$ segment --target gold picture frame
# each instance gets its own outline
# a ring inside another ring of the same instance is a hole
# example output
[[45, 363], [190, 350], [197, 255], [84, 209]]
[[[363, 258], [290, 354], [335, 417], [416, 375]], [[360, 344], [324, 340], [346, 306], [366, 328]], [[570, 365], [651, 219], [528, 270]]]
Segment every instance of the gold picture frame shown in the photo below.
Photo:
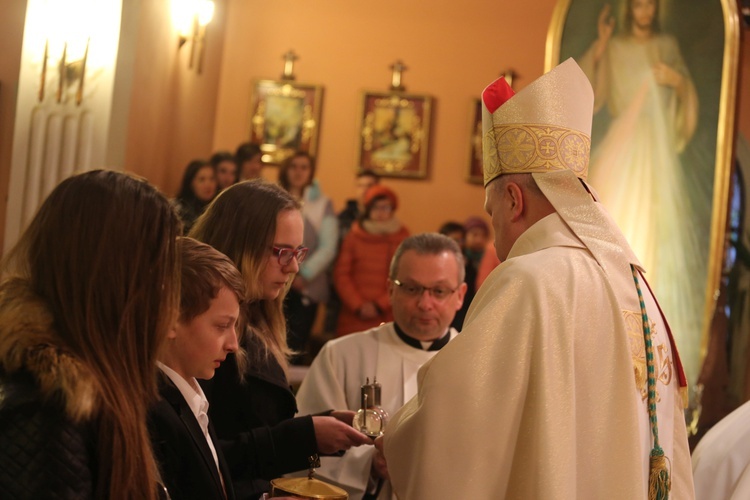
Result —
[[[708, 335], [722, 273], [735, 123], [739, 52], [739, 19], [736, 0], [660, 0], [648, 26], [650, 35], [645, 44], [654, 46], [654, 50], [630, 50], [630, 44], [638, 43], [626, 15], [628, 2], [621, 0], [559, 0], [555, 8], [546, 41], [545, 72], [569, 57], [576, 59], [592, 81], [596, 97], [589, 180], [599, 193], [602, 202], [618, 223], [646, 268], [646, 278], [650, 280], [670, 322], [689, 381], [696, 381], [707, 347]], [[665, 162], [652, 160], [645, 151], [639, 159], [642, 173], [635, 177], [636, 161], [612, 154], [616, 144], [627, 155], [639, 150], [638, 138], [663, 152], [661, 158], [675, 158], [672, 178], [678, 187], [664, 181]], [[674, 268], [694, 282], [684, 289], [665, 279], [659, 284], [658, 278], [667, 268]], [[652, 248], [651, 266], [647, 264], [637, 245], [639, 238]], [[676, 250], [671, 259], [685, 259], [673, 264], [666, 257], [665, 246], [678, 247], [678, 242], [694, 250]], [[649, 217], [633, 217], [633, 213], [648, 204], [653, 207]], [[664, 217], [663, 233], [647, 231], [659, 217]], [[650, 139], [647, 130], [655, 130], [670, 140]], [[625, 210], [630, 210], [633, 230], [624, 227]], [[627, 192], [626, 203], [618, 204], [616, 191]], [[693, 132], [688, 136], [689, 127], [681, 124], [691, 123], [694, 117]], [[641, 73], [643, 81], [630, 84]], [[669, 210], [670, 206], [683, 207], [682, 211]], [[679, 213], [679, 217], [666, 217], [666, 213]], [[609, 47], [598, 51], [603, 40]], [[687, 107], [688, 94], [695, 104]], [[613, 175], [603, 177], [605, 169]], [[678, 226], [690, 227], [683, 231]]]
[[482, 185], [484, 181], [483, 176], [483, 160], [482, 137], [482, 108], [480, 98], [472, 99], [470, 111], [471, 115], [468, 167], [467, 181], [473, 184], [477, 184]]
[[428, 173], [431, 118], [433, 100], [431, 96], [391, 92], [364, 91], [362, 95], [359, 123], [360, 127], [358, 154], [358, 164], [361, 170], [370, 169], [385, 177], [426, 178]]
[[253, 83], [251, 99], [250, 141], [260, 145], [264, 163], [278, 165], [297, 151], [303, 151], [315, 157], [317, 153], [323, 94], [323, 86], [313, 84], [306, 84], [290, 81], [257, 80]]

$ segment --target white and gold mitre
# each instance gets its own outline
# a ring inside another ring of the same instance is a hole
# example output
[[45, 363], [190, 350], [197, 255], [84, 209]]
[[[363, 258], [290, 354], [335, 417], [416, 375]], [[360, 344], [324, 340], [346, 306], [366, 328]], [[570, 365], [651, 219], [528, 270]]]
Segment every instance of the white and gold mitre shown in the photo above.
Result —
[[503, 76], [491, 84], [482, 93], [483, 164], [485, 186], [499, 175], [515, 173], [541, 173], [568, 169], [584, 180], [587, 176], [591, 142], [590, 138], [594, 96], [589, 80], [574, 60], [570, 58], [514, 95]]

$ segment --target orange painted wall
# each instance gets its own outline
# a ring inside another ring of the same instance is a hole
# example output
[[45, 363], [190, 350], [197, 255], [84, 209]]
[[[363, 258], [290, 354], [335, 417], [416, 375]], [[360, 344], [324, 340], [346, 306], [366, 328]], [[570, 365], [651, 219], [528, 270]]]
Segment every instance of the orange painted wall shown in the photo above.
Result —
[[202, 75], [188, 68], [191, 47], [189, 42], [178, 51], [178, 36], [172, 25], [169, 1], [141, 1], [140, 20], [137, 51], [135, 60], [125, 158], [125, 169], [144, 176], [171, 197], [178, 189], [185, 166], [194, 158], [207, 158], [211, 152], [224, 38], [225, 2], [217, 0], [214, 18], [208, 28]]
[[[139, 0], [141, 9], [126, 141], [125, 169], [144, 175], [169, 195], [175, 195], [185, 165], [191, 158], [205, 156], [218, 149], [232, 149], [249, 136], [250, 86], [254, 78], [278, 78], [283, 68], [282, 54], [292, 47], [301, 57], [295, 68], [300, 81], [324, 84], [326, 89], [319, 152], [319, 179], [339, 210], [351, 191], [356, 159], [359, 96], [363, 89], [386, 90], [390, 82], [390, 64], [400, 57], [408, 66], [403, 79], [409, 92], [430, 94], [437, 99], [432, 132], [431, 174], [429, 180], [386, 180], [404, 199], [399, 215], [413, 231], [432, 230], [449, 217], [461, 220], [471, 214], [482, 213], [483, 188], [465, 182], [471, 100], [503, 69], [512, 68], [519, 73], [515, 87], [521, 88], [543, 73], [544, 41], [555, 1], [515, 2], [496, 0], [436, 1], [386, 0], [374, 5], [338, 0], [307, 2], [296, 0], [217, 0], [215, 17], [209, 27], [204, 73], [200, 76], [187, 69], [188, 46], [178, 53], [167, 1]], [[13, 2], [0, 18], [0, 44], [5, 49], [0, 64], [0, 243], [3, 236], [15, 99], [25, 2]], [[750, 138], [750, 38], [743, 37], [738, 122], [741, 133]], [[275, 179], [275, 168], [269, 167], [265, 175]]]
[[[403, 82], [409, 92], [430, 94], [437, 100], [433, 117], [430, 177], [426, 180], [385, 179], [403, 199], [397, 215], [414, 231], [436, 230], [443, 221], [483, 213], [484, 189], [465, 180], [468, 166], [471, 102], [503, 69], [512, 68], [520, 75], [515, 82], [519, 89], [543, 73], [544, 41], [555, 1], [517, 2], [477, 0], [424, 2], [397, 0], [383, 0], [376, 4], [338, 0], [303, 2], [296, 0], [229, 0], [226, 42], [220, 82], [214, 148], [232, 149], [249, 137], [249, 113], [251, 81], [257, 78], [279, 78], [283, 68], [282, 55], [291, 48], [301, 57], [294, 67], [299, 82], [323, 84], [325, 89], [317, 174], [326, 193], [333, 198], [337, 211], [351, 194], [357, 158], [359, 105], [362, 90], [387, 90], [391, 81], [390, 65], [399, 58], [410, 68], [404, 74]], [[275, 179], [276, 167], [267, 167], [265, 176]]]
[[[477, 0], [458, 2], [451, 0], [422, 1], [384, 0], [376, 4], [334, 0], [303, 2], [296, 0], [228, 0], [228, 18], [213, 145], [215, 149], [232, 149], [249, 137], [250, 82], [257, 78], [279, 78], [283, 68], [282, 54], [291, 48], [301, 57], [294, 68], [298, 81], [325, 85], [325, 92], [319, 149], [318, 176], [325, 191], [332, 197], [338, 210], [351, 194], [351, 182], [357, 158], [358, 125], [357, 121], [361, 90], [386, 90], [390, 82], [390, 64], [401, 58], [409, 68], [403, 77], [408, 92], [432, 94], [437, 100], [433, 123], [430, 177], [426, 180], [386, 179], [405, 200], [398, 216], [414, 231], [433, 230], [448, 218], [463, 220], [467, 215], [482, 213], [483, 188], [465, 182], [471, 100], [505, 68], [512, 68], [519, 74], [515, 86], [518, 90], [542, 74], [546, 34], [556, 0], [521, 2]], [[741, 71], [745, 83], [740, 89], [739, 128], [750, 138], [750, 44], [745, 36]], [[266, 178], [275, 179], [276, 167], [267, 167]]]

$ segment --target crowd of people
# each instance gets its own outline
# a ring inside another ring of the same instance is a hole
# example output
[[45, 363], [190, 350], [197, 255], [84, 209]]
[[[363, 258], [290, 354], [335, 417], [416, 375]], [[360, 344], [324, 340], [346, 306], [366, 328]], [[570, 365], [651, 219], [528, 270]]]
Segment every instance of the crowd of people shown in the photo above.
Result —
[[[173, 205], [145, 180], [100, 169], [70, 177], [54, 189], [4, 262], [0, 287], [0, 498], [266, 499], [274, 479], [319, 465], [318, 475], [354, 499], [531, 498], [692, 499], [695, 495], [682, 404], [685, 380], [670, 328], [631, 248], [585, 181], [594, 93], [580, 68], [570, 59], [515, 94], [502, 77], [483, 92], [485, 210], [491, 216], [494, 240], [481, 217], [444, 225], [439, 232], [410, 235], [396, 216], [398, 196], [369, 171], [356, 177], [361, 197], [337, 215], [315, 181], [315, 159], [300, 152], [281, 165], [278, 184], [254, 178], [261, 170], [260, 150], [251, 144], [189, 165], [180, 198]], [[295, 395], [287, 377], [311, 328], [311, 310], [321, 303], [338, 313], [339, 337], [324, 344]], [[523, 164], [504, 138], [534, 131], [540, 139], [530, 161]], [[703, 451], [700, 469], [714, 477], [728, 477], [706, 463], [723, 464], [716, 449]], [[668, 358], [669, 376], [655, 370], [654, 350]], [[737, 431], [734, 423], [715, 438], [721, 445]], [[373, 399], [362, 395], [373, 380]]]
[[[387, 285], [388, 269], [397, 247], [411, 233], [396, 215], [400, 199], [394, 191], [380, 182], [380, 176], [370, 169], [357, 172], [355, 179], [356, 196], [346, 201], [346, 206], [337, 214], [330, 198], [325, 195], [315, 176], [316, 159], [305, 152], [295, 152], [279, 166], [277, 183], [300, 204], [304, 228], [303, 245], [307, 250], [283, 302], [288, 332], [287, 345], [293, 353], [291, 360], [293, 364], [310, 364], [321, 342], [310, 343], [312, 333], [320, 333], [323, 341], [330, 336], [341, 336], [368, 329], [393, 320]], [[227, 151], [215, 153], [208, 162], [197, 160], [191, 161], [185, 170], [180, 191], [173, 202], [182, 221], [185, 234], [189, 233], [194, 223], [218, 194], [238, 182], [260, 178], [263, 165], [261, 148], [255, 143], [242, 143], [233, 154]], [[498, 265], [489, 227], [482, 217], [472, 216], [463, 223], [452, 221], [443, 224], [437, 231], [456, 240], [463, 252], [468, 289], [463, 305], [451, 324], [459, 331], [479, 283]], [[480, 262], [487, 261], [480, 274]], [[319, 331], [312, 332], [317, 323]]]

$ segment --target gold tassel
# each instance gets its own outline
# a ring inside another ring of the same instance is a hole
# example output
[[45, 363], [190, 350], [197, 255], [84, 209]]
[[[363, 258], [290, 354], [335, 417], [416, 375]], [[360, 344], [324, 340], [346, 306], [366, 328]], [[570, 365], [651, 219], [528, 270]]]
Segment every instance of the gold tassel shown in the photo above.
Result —
[[679, 393], [681, 397], [683, 405], [683, 409], [687, 409], [689, 406], [689, 398], [688, 387], [686, 386], [684, 387], [680, 387]]
[[667, 500], [671, 489], [671, 481], [667, 465], [669, 461], [660, 447], [656, 447], [651, 451], [650, 460], [649, 487], [649, 492], [648, 496], [649, 500]]

